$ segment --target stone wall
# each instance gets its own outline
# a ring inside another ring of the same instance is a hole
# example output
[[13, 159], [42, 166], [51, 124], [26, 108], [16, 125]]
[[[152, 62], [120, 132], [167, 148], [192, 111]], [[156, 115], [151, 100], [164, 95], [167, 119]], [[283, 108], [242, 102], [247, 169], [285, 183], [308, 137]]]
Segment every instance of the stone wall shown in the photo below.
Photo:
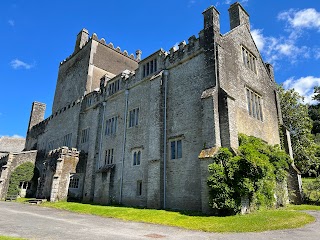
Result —
[[[63, 148], [56, 149], [50, 152], [44, 159], [37, 161], [36, 165], [39, 170], [40, 174], [40, 184], [37, 190], [37, 198], [43, 198], [50, 199], [50, 201], [66, 200], [68, 196], [69, 185], [70, 179], [71, 174], [75, 174], [77, 165], [79, 161], [79, 153], [75, 148], [70, 149], [66, 147], [61, 147]], [[73, 196], [82, 196], [83, 180], [82, 175], [79, 175], [80, 179], [79, 185], [77, 189], [72, 189]]]
[[0, 199], [4, 199], [6, 196], [9, 185], [11, 175], [14, 170], [23, 163], [30, 162], [34, 164], [36, 160], [37, 152], [38, 151], [25, 151], [27, 152], [15, 153], [9, 153], [1, 158], [0, 159]]
[[7, 137], [3, 136], [1, 137], [0, 138], [0, 155], [2, 151], [3, 152], [16, 152], [14, 153], [20, 152], [24, 149], [25, 145], [25, 138], [21, 138]]

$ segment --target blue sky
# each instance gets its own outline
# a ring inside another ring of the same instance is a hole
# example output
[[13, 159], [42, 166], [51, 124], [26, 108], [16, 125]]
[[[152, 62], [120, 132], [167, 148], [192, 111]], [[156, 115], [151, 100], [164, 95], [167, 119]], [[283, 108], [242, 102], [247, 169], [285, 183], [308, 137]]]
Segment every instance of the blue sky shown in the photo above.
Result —
[[[197, 36], [203, 25], [202, 11], [211, 5], [216, 6], [220, 13], [221, 33], [229, 32], [229, 24], [228, 7], [233, 1], [226, 0], [212, 1], [207, 0], [149, 1], [129, 1], [119, 0], [99, 1], [95, 0], [87, 1], [61, 1], [12, 0], [0, 2], [0, 27], [2, 36], [0, 42], [0, 79], [1, 83], [0, 106], [0, 136], [20, 136], [25, 137], [28, 124], [32, 101], [43, 102], [47, 104], [46, 117], [50, 115], [57, 76], [59, 63], [73, 52], [76, 36], [82, 28], [88, 29], [90, 34], [97, 33], [99, 38], [103, 38], [131, 54], [141, 48], [144, 58], [161, 48], [167, 51], [173, 46], [193, 35]], [[267, 1], [249, 0], [242, 0], [241, 3], [250, 15], [251, 28], [253, 36], [264, 60], [273, 64], [275, 69], [275, 76], [277, 83], [283, 83], [286, 88], [294, 88], [306, 97], [306, 101], [310, 101], [313, 87], [320, 84], [320, 0], [271, 0]]]

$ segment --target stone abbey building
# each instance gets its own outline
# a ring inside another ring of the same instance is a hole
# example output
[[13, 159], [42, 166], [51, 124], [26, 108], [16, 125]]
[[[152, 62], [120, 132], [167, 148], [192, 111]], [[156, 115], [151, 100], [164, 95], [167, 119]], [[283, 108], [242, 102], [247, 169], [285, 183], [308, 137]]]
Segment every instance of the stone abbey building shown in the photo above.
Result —
[[[141, 60], [141, 51], [137, 51], [136, 56], [132, 56], [93, 34], [90, 38], [87, 30], [83, 29], [78, 35], [73, 53], [60, 64], [51, 116], [44, 120], [45, 103], [33, 102], [24, 153], [32, 156], [36, 166], [35, 173], [37, 181], [33, 182], [30, 191], [40, 198], [47, 198], [53, 201], [68, 198], [80, 199], [85, 202], [91, 201], [104, 204], [115, 203], [152, 208], [163, 208], [208, 211], [208, 188], [207, 187], [208, 168], [213, 156], [221, 146], [238, 149], [238, 133], [242, 133], [260, 138], [271, 144], [280, 144], [278, 129], [282, 121], [272, 66], [263, 61], [250, 32], [249, 15], [239, 3], [234, 3], [229, 7], [230, 23], [230, 31], [225, 34], [220, 33], [219, 13], [214, 7], [210, 7], [203, 12], [204, 26], [197, 37], [192, 35], [187, 42], [182, 41], [177, 49], [173, 48], [168, 52], [161, 49]], [[11, 161], [8, 156], [0, 159], [1, 174], [0, 197], [4, 198]]]

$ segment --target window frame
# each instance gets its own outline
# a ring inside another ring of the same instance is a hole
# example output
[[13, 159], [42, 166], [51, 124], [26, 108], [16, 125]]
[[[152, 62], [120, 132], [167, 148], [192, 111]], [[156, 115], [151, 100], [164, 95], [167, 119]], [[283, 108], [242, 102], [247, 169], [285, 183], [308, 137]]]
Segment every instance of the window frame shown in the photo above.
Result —
[[139, 197], [143, 195], [143, 191], [142, 180], [137, 180], [136, 191], [136, 195]]
[[132, 166], [140, 166], [141, 164], [142, 149], [138, 148], [140, 149], [134, 149], [132, 152]]
[[106, 120], [105, 125], [105, 135], [107, 136], [111, 136], [116, 134], [118, 125], [118, 116], [116, 116], [118, 115], [114, 116]]
[[81, 130], [80, 141], [81, 144], [87, 143], [89, 140], [89, 136], [90, 128], [88, 127], [89, 128], [85, 128]]
[[79, 189], [80, 187], [80, 177], [76, 175], [72, 174], [71, 174], [69, 178], [69, 184], [68, 188], [71, 189]]
[[255, 73], [257, 74], [257, 57], [250, 51], [245, 47], [242, 44], [241, 47], [242, 60], [245, 66]]
[[109, 165], [114, 164], [114, 149], [112, 148], [108, 149], [105, 151], [105, 162], [104, 160], [105, 165]]
[[128, 114], [129, 115], [128, 118], [128, 128], [132, 128], [132, 127], [140, 125], [139, 124], [139, 115], [140, 109], [138, 106], [137, 108], [131, 109]]
[[264, 121], [263, 106], [263, 99], [261, 95], [255, 91], [250, 88], [246, 86], [245, 88], [246, 102], [246, 106], [249, 116], [250, 116], [262, 122]]
[[170, 158], [171, 160], [180, 159], [182, 158], [182, 154], [183, 150], [182, 145], [182, 140], [184, 139], [179, 138], [177, 139], [173, 139], [169, 141], [170, 143]]

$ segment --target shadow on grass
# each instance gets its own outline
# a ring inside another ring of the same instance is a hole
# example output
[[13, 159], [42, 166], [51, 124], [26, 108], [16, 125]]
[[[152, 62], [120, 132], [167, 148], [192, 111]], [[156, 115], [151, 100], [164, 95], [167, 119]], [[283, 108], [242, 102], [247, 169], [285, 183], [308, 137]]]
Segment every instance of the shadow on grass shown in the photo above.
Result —
[[180, 215], [191, 216], [195, 216], [208, 217], [213, 216], [197, 211], [178, 210], [174, 209], [164, 209], [158, 208], [160, 209], [149, 208], [137, 206], [130, 206], [117, 203], [108, 204], [104, 204], [92, 202], [82, 202], [78, 200], [72, 199], [67, 199], [69, 200], [66, 202], [70, 202], [89, 205], [96, 206], [117, 207], [122, 208], [123, 208], [143, 210], [143, 209], [150, 210], [162, 210], [168, 212], [174, 212], [182, 214]]

